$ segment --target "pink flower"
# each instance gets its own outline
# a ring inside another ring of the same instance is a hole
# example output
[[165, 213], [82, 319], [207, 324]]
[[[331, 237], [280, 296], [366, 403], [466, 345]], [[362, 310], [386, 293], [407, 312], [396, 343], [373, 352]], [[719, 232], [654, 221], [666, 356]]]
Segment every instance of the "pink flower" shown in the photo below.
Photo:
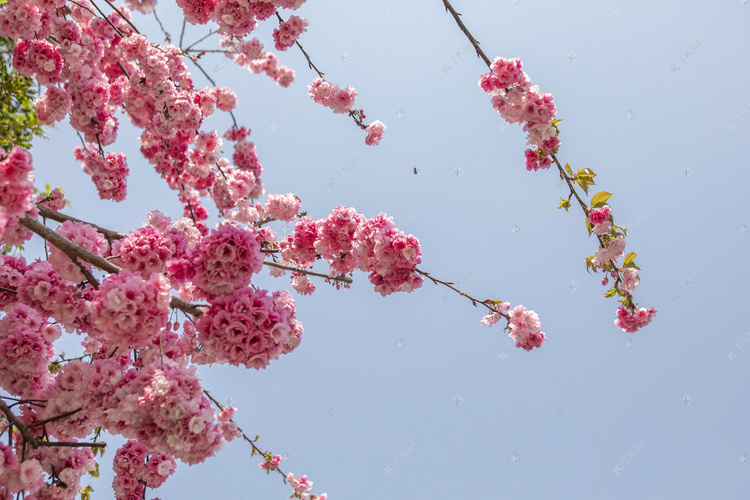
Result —
[[283, 51], [290, 47], [294, 44], [301, 34], [305, 32], [309, 23], [306, 18], [293, 15], [285, 22], [280, 23], [279, 27], [273, 31], [273, 37], [276, 49]]
[[192, 264], [194, 274], [193, 281], [196, 286], [211, 296], [215, 295], [228, 294], [235, 290], [247, 286], [250, 282], [252, 274], [258, 273], [262, 269], [264, 257], [254, 231], [250, 229], [244, 229], [231, 224], [226, 224], [213, 231], [200, 242], [191, 253], [189, 258]]
[[620, 306], [616, 312], [616, 317], [614, 324], [625, 332], [628, 333], [632, 333], [643, 327], [647, 326], [652, 321], [658, 311], [653, 307], [648, 309], [642, 308], [635, 309], [634, 311], [626, 308], [624, 306]]
[[289, 293], [285, 290], [268, 295], [266, 290], [255, 290], [251, 288], [241, 288], [228, 295], [219, 296], [211, 304], [207, 312], [199, 318], [197, 325], [198, 339], [206, 352], [220, 362], [225, 362], [235, 366], [243, 365], [249, 368], [264, 368], [283, 353], [290, 337], [301, 333], [301, 327], [295, 316], [294, 302]]
[[368, 135], [365, 140], [367, 145], [378, 145], [382, 141], [384, 132], [386, 129], [386, 125], [380, 121], [376, 120], [367, 126], [366, 131]]
[[524, 306], [519, 305], [509, 312], [510, 320], [509, 325], [510, 331], [509, 336], [513, 339], [517, 346], [529, 351], [535, 347], [540, 347], [547, 336], [540, 329], [540, 323], [537, 315], [533, 310], [529, 311]]
[[592, 232], [597, 235], [600, 235], [608, 232], [611, 227], [610, 215], [611, 211], [610, 207], [607, 204], [599, 208], [594, 208], [589, 211], [588, 216], [588, 221], [593, 225]]
[[266, 205], [269, 216], [283, 221], [290, 222], [295, 218], [300, 208], [300, 199], [291, 193], [287, 193], [286, 195], [268, 195], [266, 199]]
[[162, 275], [153, 273], [148, 280], [143, 280], [140, 274], [125, 270], [109, 277], [94, 294], [90, 307], [92, 324], [101, 332], [101, 336], [113, 345], [125, 349], [141, 348], [150, 343], [157, 337], [167, 322], [171, 297], [168, 279]]
[[637, 275], [637, 270], [633, 268], [626, 268], [623, 272], [622, 280], [619, 288], [623, 291], [627, 292], [632, 293], [638, 285], [639, 281]]

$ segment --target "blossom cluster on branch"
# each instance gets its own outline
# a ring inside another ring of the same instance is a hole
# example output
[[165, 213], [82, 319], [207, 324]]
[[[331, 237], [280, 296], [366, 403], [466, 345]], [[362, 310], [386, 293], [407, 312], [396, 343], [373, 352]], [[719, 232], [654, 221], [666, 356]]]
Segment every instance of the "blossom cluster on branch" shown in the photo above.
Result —
[[[365, 126], [363, 110], [353, 109], [357, 91], [327, 82], [298, 40], [310, 23], [302, 16], [282, 20], [278, 9], [298, 9], [306, 0], [176, 0], [188, 24], [216, 24], [208, 35], [189, 47], [154, 44], [135, 27], [131, 11], [154, 14], [155, 0], [129, 0], [106, 15], [93, 0], [8, 0], [0, 9], [0, 36], [17, 39], [11, 60], [17, 72], [35, 79], [46, 90], [34, 104], [39, 120], [49, 126], [67, 119], [82, 141], [72, 154], [103, 200], [126, 200], [128, 175], [138, 162], [103, 148], [116, 144], [122, 115], [139, 131], [140, 153], [178, 197], [184, 208], [176, 220], [153, 210], [142, 227], [120, 233], [60, 213], [67, 203], [60, 188], [35, 194], [32, 155], [18, 147], [0, 149], [0, 300], [0, 387], [10, 395], [0, 397], [0, 500], [15, 494], [34, 500], [88, 498], [90, 487], [81, 490], [81, 477], [97, 474], [97, 456], [107, 444], [97, 441], [104, 431], [129, 439], [115, 454], [113, 487], [116, 499], [144, 498], [147, 488], [158, 488], [175, 470], [177, 461], [195, 465], [214, 455], [227, 442], [241, 437], [264, 459], [259, 468], [280, 473], [297, 499], [326, 500], [327, 494], [313, 495], [307, 476], [280, 472], [280, 456], [261, 450], [233, 421], [237, 408], [222, 406], [202, 388], [196, 365], [223, 364], [261, 369], [300, 346], [303, 330], [291, 292], [259, 288], [256, 277], [266, 266], [275, 278], [291, 272], [291, 287], [303, 296], [314, 292], [316, 277], [338, 288], [349, 285], [356, 270], [366, 273], [375, 290], [383, 296], [420, 289], [425, 279], [446, 287], [490, 311], [481, 321], [487, 327], [504, 320], [511, 340], [529, 352], [547, 339], [535, 311], [493, 299], [478, 299], [418, 268], [423, 252], [417, 237], [403, 233], [384, 212], [369, 218], [351, 207], [339, 206], [320, 219], [307, 216], [295, 194], [266, 194], [261, 178], [264, 171], [248, 128], [236, 123], [237, 96], [232, 89], [217, 85], [199, 64], [208, 51], [192, 47], [215, 32], [224, 35], [217, 50], [251, 73], [265, 73], [283, 88], [291, 85], [296, 75], [256, 38], [248, 38], [260, 22], [276, 16], [280, 23], [272, 36], [278, 51], [297, 45], [317, 75], [308, 88], [313, 100], [339, 114], [348, 114], [366, 134], [366, 145], [379, 145], [387, 126], [377, 120]], [[596, 193], [587, 205], [574, 188], [575, 184], [587, 193], [595, 175], [589, 168], [575, 172], [558, 162], [559, 132], [554, 99], [531, 84], [518, 59], [487, 60], [490, 72], [480, 78], [479, 86], [492, 96], [492, 105], [508, 122], [522, 124], [533, 149], [526, 150], [526, 169], [537, 170], [556, 164], [571, 193], [559, 206], [568, 209], [573, 196], [586, 214], [587, 229], [599, 240], [599, 250], [587, 260], [587, 268], [608, 273], [602, 284], [614, 283], [606, 295], [622, 297], [615, 324], [625, 331], [633, 332], [652, 321], [656, 309], [638, 308], [631, 295], [640, 279], [634, 253], [625, 254], [625, 229], [615, 225], [606, 192]], [[32, 261], [4, 252], [27, 241], [36, 234], [45, 240], [46, 259]], [[70, 358], [55, 351], [54, 342], [65, 334], [80, 337], [80, 356]], [[230, 114], [234, 125], [224, 131], [204, 130], [204, 122], [218, 110]], [[187, 63], [195, 64], [212, 86], [197, 88]], [[270, 222], [284, 221], [289, 233], [279, 237]], [[209, 228], [210, 200], [220, 221]], [[328, 269], [313, 270], [320, 260]]]

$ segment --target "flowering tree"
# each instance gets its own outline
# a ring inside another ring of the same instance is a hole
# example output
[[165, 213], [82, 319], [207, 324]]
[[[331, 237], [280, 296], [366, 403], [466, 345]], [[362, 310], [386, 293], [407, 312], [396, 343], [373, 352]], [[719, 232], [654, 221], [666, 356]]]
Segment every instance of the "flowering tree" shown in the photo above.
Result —
[[[223, 0], [177, 1], [184, 15], [179, 43], [163, 45], [150, 40], [137, 28], [144, 15], [158, 17], [153, 1], [127, 0], [125, 6], [86, 0], [9, 0], [0, 11], [0, 36], [15, 40], [11, 61], [16, 72], [45, 87], [33, 106], [40, 122], [50, 127], [66, 119], [82, 140], [71, 152], [102, 198], [116, 203], [127, 199], [129, 170], [144, 163], [117, 151], [121, 121], [128, 119], [139, 132], [140, 152], [182, 203], [183, 213], [166, 215], [156, 210], [143, 214], [144, 224], [125, 233], [66, 215], [63, 189], [36, 190], [32, 155], [23, 139], [5, 138], [0, 163], [0, 235], [4, 244], [0, 277], [0, 377], [3, 445], [0, 466], [0, 498], [70, 498], [91, 493], [79, 483], [84, 473], [96, 474], [105, 432], [129, 439], [114, 455], [114, 490], [116, 498], [143, 498], [147, 488], [158, 488], [175, 469], [176, 460], [195, 465], [214, 455], [227, 442], [241, 437], [261, 459], [260, 469], [281, 474], [296, 498], [324, 499], [326, 494], [312, 493], [308, 477], [280, 471], [280, 456], [262, 448], [232, 421], [237, 409], [223, 405], [203, 388], [195, 367], [220, 363], [260, 370], [300, 346], [303, 330], [291, 291], [260, 289], [255, 278], [266, 269], [274, 277], [288, 276], [295, 294], [310, 295], [321, 282], [345, 289], [362, 270], [380, 296], [417, 290], [427, 280], [446, 287], [487, 310], [480, 322], [488, 326], [502, 321], [515, 345], [528, 351], [541, 347], [546, 337], [535, 311], [497, 299], [480, 299], [420, 268], [422, 252], [418, 238], [404, 233], [384, 212], [369, 217], [346, 205], [314, 218], [302, 211], [301, 200], [293, 194], [266, 194], [262, 181], [263, 167], [247, 127], [234, 114], [242, 108], [233, 91], [216, 83], [201, 65], [215, 51], [252, 73], [264, 73], [281, 87], [289, 87], [298, 76], [252, 35], [260, 22], [279, 22], [271, 35], [277, 52], [298, 46], [316, 75], [307, 88], [313, 101], [349, 118], [365, 133], [362, 148], [383, 142], [387, 125], [355, 107], [356, 89], [329, 82], [299, 42], [310, 24], [306, 18], [288, 12], [301, 8], [305, 0]], [[487, 58], [448, 0], [442, 2], [491, 71], [479, 77], [479, 87], [491, 96], [493, 107], [508, 123], [522, 125], [529, 138], [524, 167], [531, 172], [555, 167], [570, 192], [559, 204], [567, 210], [575, 203], [584, 211], [587, 232], [596, 236], [597, 249], [586, 261], [587, 269], [604, 272], [607, 297], [618, 297], [615, 325], [629, 333], [650, 323], [656, 310], [639, 307], [632, 294], [640, 280], [634, 252], [625, 253], [625, 228], [616, 225], [605, 191], [586, 199], [596, 173], [589, 169], [575, 170], [558, 160], [560, 123], [552, 97], [532, 84], [519, 59]], [[47, 259], [29, 262], [15, 250], [35, 236], [45, 240]], [[74, 358], [57, 352], [53, 343], [63, 336], [80, 336], [80, 350]], [[218, 111], [230, 114], [233, 125], [222, 132], [208, 128], [205, 120]], [[191, 44], [184, 40], [185, 24], [210, 26], [207, 35]], [[274, 221], [286, 222], [289, 232], [280, 238], [271, 226]], [[199, 88], [188, 65], [195, 66], [208, 83]], [[219, 34], [218, 48], [203, 48], [204, 41]]]

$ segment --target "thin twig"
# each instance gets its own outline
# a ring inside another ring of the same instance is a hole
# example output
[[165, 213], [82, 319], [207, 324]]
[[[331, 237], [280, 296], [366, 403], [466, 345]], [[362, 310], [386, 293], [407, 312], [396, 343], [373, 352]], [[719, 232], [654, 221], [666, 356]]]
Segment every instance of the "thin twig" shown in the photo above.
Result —
[[462, 296], [470, 300], [475, 307], [479, 304], [483, 305], [493, 313], [498, 313], [509, 321], [509, 316], [501, 311], [497, 310], [496, 306], [500, 301], [489, 299], [481, 300], [473, 297], [467, 293], [462, 291], [454, 286], [455, 283], [442, 280], [434, 277], [429, 273], [419, 269], [415, 269], [416, 272], [429, 279], [436, 284], [445, 286]]
[[456, 11], [453, 7], [448, 0], [442, 0], [445, 7], [447, 11], [449, 11], [454, 18], [459, 27], [462, 31], [467, 37], [470, 41], [474, 47], [477, 54], [486, 64], [489, 68], [491, 66], [491, 62], [484, 52], [480, 49], [479, 43], [473, 36], [466, 27], [460, 18], [461, 14]]
[[333, 277], [325, 274], [294, 267], [284, 265], [273, 262], [268, 261], [264, 261], [263, 264], [272, 267], [280, 269], [308, 275], [313, 276], [324, 278], [332, 281], [341, 282], [348, 284], [350, 284], [354, 281], [350, 278], [345, 276], [339, 276]]

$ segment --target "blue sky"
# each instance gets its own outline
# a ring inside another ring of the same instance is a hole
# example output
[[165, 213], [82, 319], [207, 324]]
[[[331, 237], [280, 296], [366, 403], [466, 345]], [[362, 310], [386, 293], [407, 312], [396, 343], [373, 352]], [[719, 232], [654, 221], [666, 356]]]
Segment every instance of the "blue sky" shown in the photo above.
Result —
[[[584, 260], [597, 246], [587, 235], [580, 211], [555, 209], [565, 191], [554, 171], [530, 173], [523, 169], [524, 132], [504, 123], [476, 82], [486, 70], [439, 1], [398, 0], [361, 2], [311, 0], [299, 10], [311, 23], [300, 41], [329, 81], [358, 89], [357, 107], [388, 126], [382, 145], [370, 148], [352, 121], [312, 102], [306, 88], [314, 76], [297, 50], [278, 54], [282, 63], [298, 71], [295, 85], [283, 90], [263, 75], [251, 75], [219, 57], [205, 59], [204, 68], [222, 85], [234, 87], [239, 97], [238, 121], [253, 129], [267, 193], [296, 193], [311, 217], [324, 217], [337, 205], [353, 206], [370, 218], [383, 211], [422, 242], [424, 269], [480, 298], [493, 297], [536, 310], [548, 338], [543, 347], [530, 353], [514, 348], [504, 330], [479, 325], [483, 312], [447, 290], [427, 283], [414, 293], [380, 297], [361, 273], [350, 290], [337, 291], [321, 283], [313, 297], [295, 297], [305, 331], [301, 347], [259, 372], [227, 367], [200, 368], [207, 389], [240, 409], [236, 421], [265, 448], [284, 456], [283, 470], [310, 476], [316, 493], [328, 492], [331, 499], [420, 498], [674, 498], [745, 499], [750, 485], [750, 399], [745, 382], [750, 374], [749, 271], [745, 261], [750, 249], [750, 180], [743, 148], [750, 144], [749, 6], [746, 1], [457, 1], [453, 4], [489, 56], [520, 57], [533, 82], [554, 96], [562, 123], [560, 160], [595, 170], [598, 190], [609, 190], [615, 222], [628, 228], [628, 251], [637, 251], [642, 281], [634, 296], [640, 305], [660, 310], [652, 326], [630, 335], [612, 326], [616, 302], [602, 298], [601, 275], [587, 275]], [[78, 141], [66, 125], [34, 145], [38, 182], [64, 186], [73, 204], [68, 213], [123, 232], [138, 227], [153, 208], [178, 217], [180, 205], [138, 153], [137, 132], [122, 117], [119, 141], [107, 150], [127, 152], [132, 173], [127, 202], [101, 201], [69, 151]], [[260, 472], [248, 446], [237, 440], [207, 463], [179, 469], [151, 498], [286, 498], [291, 493], [278, 477]], [[102, 462], [102, 479], [92, 485], [106, 498], [117, 437]], [[179, 33], [174, 2], [162, 1], [159, 14], [174, 35]], [[135, 16], [135, 25], [159, 38], [154, 18]], [[263, 275], [256, 284], [274, 290], [289, 284]], [[273, 24], [263, 24], [257, 35], [270, 49]], [[205, 127], [224, 129], [230, 123], [226, 116], [216, 116]], [[185, 40], [197, 40], [206, 30], [188, 29]], [[216, 36], [200, 45], [214, 47]]]

